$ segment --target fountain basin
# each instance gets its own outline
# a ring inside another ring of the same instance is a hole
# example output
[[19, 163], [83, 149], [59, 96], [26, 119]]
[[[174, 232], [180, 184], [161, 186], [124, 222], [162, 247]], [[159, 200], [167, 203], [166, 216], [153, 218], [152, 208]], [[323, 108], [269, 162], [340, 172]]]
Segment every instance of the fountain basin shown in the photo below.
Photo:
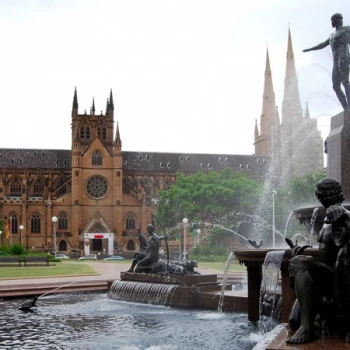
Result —
[[[259, 311], [260, 289], [262, 278], [262, 266], [265, 260], [266, 254], [270, 251], [277, 250], [279, 249], [252, 249], [248, 250], [238, 250], [234, 251], [235, 257], [239, 260], [240, 264], [244, 264], [247, 268], [248, 288], [248, 302], [247, 306], [248, 318], [251, 321], [255, 321], [259, 320]], [[295, 300], [295, 292], [289, 285], [289, 271], [288, 269], [290, 260], [292, 257], [292, 249], [286, 249], [281, 266], [281, 291], [282, 299], [281, 322], [288, 322], [289, 315]], [[303, 251], [303, 255], [318, 256], [318, 248], [308, 248]]]
[[[199, 308], [217, 310], [219, 305], [221, 290], [221, 286], [217, 280], [217, 275], [212, 274], [208, 275], [194, 274], [189, 275], [173, 274], [164, 275], [139, 273], [122, 272], [120, 280], [108, 283], [108, 298], [117, 300], [128, 301], [187, 308]], [[224, 298], [222, 308], [223, 311], [228, 311], [247, 312], [247, 300], [246, 296], [236, 295], [231, 291], [226, 291]]]

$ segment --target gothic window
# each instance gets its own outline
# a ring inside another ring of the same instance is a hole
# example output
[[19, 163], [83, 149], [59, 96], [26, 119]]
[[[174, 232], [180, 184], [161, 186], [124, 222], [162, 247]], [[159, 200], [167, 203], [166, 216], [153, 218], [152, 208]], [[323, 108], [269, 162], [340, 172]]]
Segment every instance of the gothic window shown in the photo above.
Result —
[[44, 186], [42, 181], [40, 179], [36, 179], [34, 183], [33, 190], [33, 195], [36, 196], [42, 196]]
[[21, 191], [22, 187], [21, 185], [21, 181], [19, 177], [15, 177], [12, 181], [10, 187], [10, 196], [21, 196]]
[[135, 223], [136, 222], [135, 217], [132, 213], [129, 213], [126, 217], [126, 229], [128, 230], [135, 229], [136, 226]]
[[60, 251], [67, 251], [67, 242], [65, 240], [61, 240], [63, 241], [60, 241], [58, 249]]
[[101, 166], [102, 164], [102, 154], [100, 150], [95, 150], [92, 156], [92, 165], [95, 166]]
[[107, 193], [109, 188], [108, 181], [103, 176], [99, 175], [94, 175], [89, 178], [86, 183], [86, 191], [89, 196], [94, 199], [100, 199], [104, 197]]
[[131, 251], [135, 250], [135, 244], [133, 240], [129, 240], [127, 244], [127, 250]]
[[86, 138], [89, 139], [90, 139], [90, 127], [87, 126], [86, 129]]
[[58, 230], [68, 230], [68, 218], [66, 213], [65, 212], [61, 212], [58, 216]]
[[151, 194], [151, 188], [150, 184], [148, 180], [146, 180], [144, 184], [145, 192], [147, 196], [150, 196]]
[[32, 214], [31, 221], [31, 232], [34, 233], [40, 233], [41, 231], [41, 223], [40, 214], [36, 212]]
[[80, 138], [83, 139], [85, 138], [85, 128], [82, 126], [80, 129]]
[[102, 139], [105, 140], [106, 140], [107, 134], [105, 125], [102, 129]]
[[14, 234], [18, 233], [18, 219], [15, 213], [11, 212], [8, 217], [8, 222], [9, 226], [8, 228], [11, 233]]

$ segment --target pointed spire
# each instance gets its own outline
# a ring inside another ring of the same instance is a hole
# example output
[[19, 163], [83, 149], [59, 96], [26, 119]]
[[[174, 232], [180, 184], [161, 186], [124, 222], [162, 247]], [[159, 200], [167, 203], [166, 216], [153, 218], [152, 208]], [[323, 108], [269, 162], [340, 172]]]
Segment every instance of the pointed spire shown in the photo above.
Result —
[[73, 109], [76, 109], [77, 111], [78, 107], [78, 102], [77, 93], [77, 89], [75, 86], [73, 101]]
[[286, 60], [286, 69], [284, 85], [284, 93], [282, 110], [282, 114], [283, 124], [288, 128], [293, 128], [297, 127], [301, 120], [302, 116], [302, 111], [299, 93], [298, 82], [296, 71], [293, 48], [290, 27], [288, 30], [288, 40]]
[[116, 134], [114, 143], [115, 143], [116, 146], [120, 151], [122, 147], [122, 144], [119, 131], [119, 123], [117, 122]]
[[306, 102], [305, 117], [305, 119], [310, 119], [310, 112], [309, 111], [308, 102]]
[[114, 111], [114, 103], [113, 98], [112, 89], [110, 90], [109, 105], [112, 111]]
[[95, 114], [95, 105], [94, 98], [93, 98], [91, 110], [91, 114]]
[[259, 136], [258, 123], [256, 118], [255, 121], [255, 129], [254, 131], [255, 139], [256, 141]]
[[262, 155], [266, 155], [271, 153], [272, 141], [274, 134], [274, 130], [279, 124], [279, 118], [276, 109], [275, 96], [273, 87], [271, 67], [270, 66], [269, 52], [267, 47], [266, 52], [266, 58], [265, 75], [263, 97], [263, 101], [261, 117], [260, 124], [260, 132], [261, 142], [255, 142], [256, 147], [255, 154]]

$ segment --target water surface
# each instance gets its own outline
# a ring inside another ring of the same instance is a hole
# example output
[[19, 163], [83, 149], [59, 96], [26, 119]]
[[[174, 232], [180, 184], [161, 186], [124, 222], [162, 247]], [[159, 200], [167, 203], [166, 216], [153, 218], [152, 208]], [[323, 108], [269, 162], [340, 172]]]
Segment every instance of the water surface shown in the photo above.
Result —
[[208, 349], [223, 350], [228, 349], [247, 350], [252, 348], [258, 340], [256, 326], [250, 323], [245, 314], [225, 313], [219, 313], [214, 311], [179, 309], [161, 306], [122, 302], [108, 299], [106, 294], [96, 293], [69, 293], [71, 294], [49, 295], [39, 299], [37, 303], [38, 307], [32, 312], [23, 312], [17, 309], [23, 300], [0, 300], [0, 349], [36, 349], [93, 350], [98, 349], [143, 350]]

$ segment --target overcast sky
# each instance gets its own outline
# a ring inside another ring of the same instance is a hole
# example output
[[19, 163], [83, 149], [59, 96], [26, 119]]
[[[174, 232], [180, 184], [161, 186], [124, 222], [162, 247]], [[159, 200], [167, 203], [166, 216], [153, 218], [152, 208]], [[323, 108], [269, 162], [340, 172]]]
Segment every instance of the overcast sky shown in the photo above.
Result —
[[327, 39], [332, 32], [330, 17], [336, 12], [344, 14], [344, 25], [350, 25], [350, 0], [345, 0], [168, 0], [0, 0], [0, 31], [2, 35], [2, 51], [0, 56], [1, 148], [71, 149], [71, 112], [74, 88], [78, 91], [79, 113], [89, 112], [94, 97], [96, 112], [105, 111], [107, 98], [112, 88], [115, 105], [115, 119], [119, 124], [124, 151], [249, 154], [253, 153], [255, 119], [260, 120], [262, 102], [266, 49], [269, 49], [276, 104], [282, 109], [288, 28], [291, 30], [302, 105], [308, 101], [311, 116], [318, 119], [323, 136], [328, 134], [330, 117], [342, 110], [332, 89], [331, 77], [332, 57], [330, 47], [303, 54], [302, 49], [313, 46]]

